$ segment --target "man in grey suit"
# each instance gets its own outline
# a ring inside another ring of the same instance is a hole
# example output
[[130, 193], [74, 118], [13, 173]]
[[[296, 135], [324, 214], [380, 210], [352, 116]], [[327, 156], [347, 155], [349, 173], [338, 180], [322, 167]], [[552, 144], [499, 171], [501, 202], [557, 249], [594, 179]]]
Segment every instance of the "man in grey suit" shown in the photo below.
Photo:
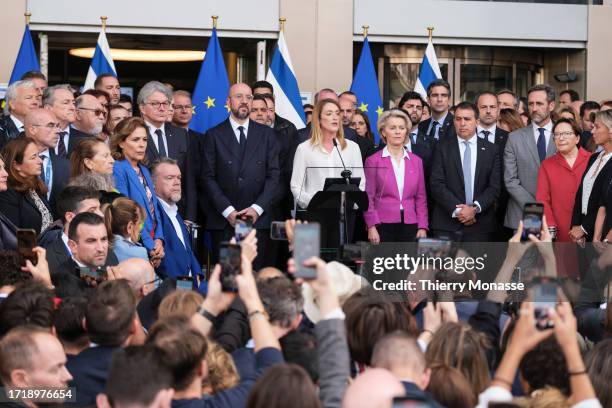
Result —
[[556, 147], [553, 141], [551, 130], [553, 125], [551, 118], [551, 114], [555, 108], [555, 91], [550, 85], [541, 84], [533, 86], [528, 92], [528, 109], [532, 124], [510, 133], [504, 152], [504, 182], [510, 197], [504, 222], [505, 227], [516, 229], [521, 219], [524, 205], [529, 202], [535, 202], [538, 172], [542, 161], [556, 152]]

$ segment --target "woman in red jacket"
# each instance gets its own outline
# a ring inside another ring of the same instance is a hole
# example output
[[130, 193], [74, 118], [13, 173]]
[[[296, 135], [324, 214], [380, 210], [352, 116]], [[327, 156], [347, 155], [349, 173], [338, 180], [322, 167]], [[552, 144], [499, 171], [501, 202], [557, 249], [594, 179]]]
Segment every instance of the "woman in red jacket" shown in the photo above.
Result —
[[552, 131], [553, 139], [558, 152], [553, 156], [543, 161], [540, 167], [536, 195], [536, 201], [544, 203], [544, 210], [549, 227], [553, 226], [557, 228], [556, 241], [564, 244], [555, 245], [555, 250], [560, 276], [575, 275], [577, 271], [577, 262], [575, 246], [570, 244], [571, 240], [569, 234], [576, 192], [578, 191], [582, 178], [589, 160], [590, 153], [579, 146], [580, 136], [580, 130], [574, 120], [561, 118], [554, 125]]

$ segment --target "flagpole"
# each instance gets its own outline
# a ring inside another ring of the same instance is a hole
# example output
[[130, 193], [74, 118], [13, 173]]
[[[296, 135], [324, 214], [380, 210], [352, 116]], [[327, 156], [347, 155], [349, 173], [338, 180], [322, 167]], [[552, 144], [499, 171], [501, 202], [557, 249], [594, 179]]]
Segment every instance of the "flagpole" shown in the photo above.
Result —
[[282, 17], [280, 19], [279, 17], [280, 28], [280, 32], [284, 32], [284, 27], [286, 20], [286, 18]]
[[102, 30], [105, 31], [108, 17], [106, 16], [102, 16], [100, 17], [102, 25]]
[[211, 16], [212, 20], [212, 24], [214, 29], [218, 28], [217, 27], [217, 21], [219, 17], [220, 16], [214, 15]]
[[368, 34], [369, 25], [364, 25], [362, 26], [364, 39], [367, 38]]
[[432, 42], [433, 33], [434, 27], [430, 26], [431, 27], [427, 27], [428, 33], [428, 41], [431, 42]]
[[28, 11], [24, 13], [25, 19], [25, 24], [28, 25], [29, 25], [30, 21], [30, 19], [32, 15], [29, 11]]

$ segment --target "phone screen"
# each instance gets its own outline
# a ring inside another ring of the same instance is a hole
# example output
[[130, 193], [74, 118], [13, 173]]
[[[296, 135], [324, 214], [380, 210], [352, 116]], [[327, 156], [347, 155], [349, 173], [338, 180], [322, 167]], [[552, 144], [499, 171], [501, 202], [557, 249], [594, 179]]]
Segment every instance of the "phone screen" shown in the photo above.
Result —
[[177, 290], [192, 290], [193, 288], [193, 281], [191, 277], [187, 276], [178, 276], [176, 279], [176, 286]]
[[294, 256], [296, 268], [295, 277], [299, 278], [310, 279], [316, 278], [316, 271], [314, 267], [305, 267], [303, 264], [304, 261], [314, 256], [320, 256], [320, 227], [318, 223], [311, 223], [307, 224], [296, 224], [294, 230]]
[[222, 243], [221, 246], [219, 256], [219, 260], [221, 268], [221, 274], [220, 278], [223, 292], [236, 292], [238, 289], [235, 277], [240, 273], [241, 263], [241, 249], [239, 245], [227, 243]]
[[281, 221], [273, 221], [271, 224], [270, 234], [270, 238], [273, 240], [282, 240], [286, 241], [288, 239], [286, 231], [285, 222]]
[[37, 265], [37, 255], [33, 252], [33, 248], [37, 246], [37, 238], [35, 230], [31, 229], [18, 229], [16, 233], [17, 239], [18, 252], [20, 256], [21, 263], [22, 267], [26, 265], [26, 260], [30, 260], [33, 265]]
[[542, 203], [527, 203], [524, 208], [523, 215], [523, 230], [521, 238], [521, 241], [527, 241], [530, 233], [539, 239], [541, 234], [543, 213], [544, 211]]
[[553, 323], [549, 315], [549, 311], [555, 308], [557, 301], [557, 284], [553, 281], [542, 281], [531, 286], [530, 290], [531, 294], [531, 298], [534, 303], [534, 312], [536, 323], [536, 327], [539, 329], [545, 329], [553, 327]]
[[418, 238], [417, 254], [418, 256], [431, 257], [446, 257], [450, 255], [452, 246], [452, 241], [445, 239], [423, 238]]
[[248, 218], [245, 220], [237, 219], [235, 225], [235, 231], [234, 231], [236, 242], [240, 242], [246, 238], [253, 228], [252, 219]]

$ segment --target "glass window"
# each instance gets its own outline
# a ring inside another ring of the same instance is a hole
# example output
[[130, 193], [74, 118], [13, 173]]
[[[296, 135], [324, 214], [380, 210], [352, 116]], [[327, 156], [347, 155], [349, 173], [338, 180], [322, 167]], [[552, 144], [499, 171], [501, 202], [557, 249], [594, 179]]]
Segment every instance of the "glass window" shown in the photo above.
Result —
[[[389, 63], [389, 94], [384, 97], [389, 99], [389, 107], [395, 107], [405, 92], [414, 90], [420, 66], [420, 63]], [[442, 76], [445, 80], [448, 76], [448, 65], [444, 63], [439, 64]]]
[[460, 69], [460, 99], [463, 100], [473, 101], [478, 94], [485, 90], [496, 92], [502, 89], [512, 89], [512, 66], [495, 66], [480, 64], [461, 64]]

